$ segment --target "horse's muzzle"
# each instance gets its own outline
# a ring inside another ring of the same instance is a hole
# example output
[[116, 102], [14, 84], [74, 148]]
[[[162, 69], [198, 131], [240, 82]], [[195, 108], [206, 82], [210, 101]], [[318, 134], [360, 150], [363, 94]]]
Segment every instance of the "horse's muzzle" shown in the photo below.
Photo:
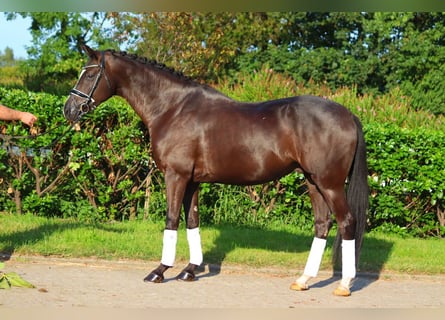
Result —
[[84, 113], [81, 109], [89, 109], [89, 107], [87, 106], [82, 106], [83, 103], [79, 105], [75, 100], [70, 97], [66, 102], [64, 106], [63, 113], [64, 117], [68, 120], [74, 122], [78, 121]]

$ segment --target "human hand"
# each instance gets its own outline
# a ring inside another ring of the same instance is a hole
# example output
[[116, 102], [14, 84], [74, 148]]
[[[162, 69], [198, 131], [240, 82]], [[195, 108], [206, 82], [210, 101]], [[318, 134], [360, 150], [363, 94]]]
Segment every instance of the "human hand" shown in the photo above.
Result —
[[32, 127], [35, 122], [36, 120], [37, 122], [37, 117], [31, 113], [27, 112], [22, 112], [20, 116], [20, 121], [21, 121], [25, 124], [31, 127]]

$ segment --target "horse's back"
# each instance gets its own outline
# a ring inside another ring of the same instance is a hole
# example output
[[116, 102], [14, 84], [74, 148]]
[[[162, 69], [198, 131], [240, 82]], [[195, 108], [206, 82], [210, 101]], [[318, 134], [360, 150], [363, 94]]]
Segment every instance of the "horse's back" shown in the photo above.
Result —
[[265, 102], [257, 106], [260, 108], [269, 109], [275, 120], [277, 129], [280, 135], [288, 135], [292, 137], [294, 145], [300, 152], [306, 148], [324, 148], [343, 143], [351, 142], [355, 143], [356, 137], [355, 133], [357, 129], [354, 120], [354, 115], [345, 107], [335, 102], [315, 96], [305, 95]]
[[[295, 112], [295, 116], [304, 121], [311, 119], [318, 122], [326, 122], [332, 124], [338, 123], [338, 125], [346, 125], [346, 122], [351, 121], [352, 117], [352, 113], [347, 108], [342, 105], [330, 100], [316, 96], [308, 95], [301, 95], [303, 96], [298, 96], [265, 102], [265, 104], [272, 103], [276, 103], [279, 108], [280, 105], [286, 108], [289, 107]], [[298, 121], [298, 119], [291, 119], [294, 121]]]

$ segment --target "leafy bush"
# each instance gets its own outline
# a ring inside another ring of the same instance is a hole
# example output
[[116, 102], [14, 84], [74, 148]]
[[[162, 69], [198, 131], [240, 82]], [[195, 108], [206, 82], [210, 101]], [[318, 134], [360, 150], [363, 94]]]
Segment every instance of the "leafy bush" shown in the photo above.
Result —
[[299, 95], [314, 95], [327, 98], [345, 106], [358, 116], [363, 123], [391, 123], [400, 127], [412, 128], [423, 127], [441, 130], [445, 127], [445, 116], [437, 116], [424, 110], [414, 111], [411, 106], [413, 98], [404, 94], [399, 88], [394, 88], [384, 95], [358, 94], [356, 87], [347, 88], [343, 87], [333, 90], [325, 85], [312, 83], [308, 86], [305, 86], [280, 73], [276, 72], [266, 65], [259, 70], [252, 73], [239, 73], [236, 83], [226, 80], [221, 81], [218, 85], [219, 89], [232, 98], [243, 101], [260, 101], [282, 97], [287, 97]]
[[0, 86], [15, 87], [19, 87], [23, 86], [23, 76], [20, 71], [18, 66], [14, 65], [12, 66], [0, 66]]
[[[0, 153], [1, 185], [2, 192], [1, 203], [4, 210], [30, 213], [47, 216], [73, 216], [88, 220], [109, 220], [135, 216], [141, 211], [140, 202], [144, 199], [146, 184], [143, 183], [146, 178], [151, 166], [148, 141], [145, 137], [144, 127], [128, 105], [119, 99], [113, 99], [109, 105], [99, 109], [84, 120], [77, 131], [71, 130], [62, 113], [63, 104], [66, 98], [40, 93], [28, 93], [18, 90], [8, 90], [0, 88], [0, 100], [6, 105], [35, 113], [39, 119], [34, 129], [36, 135], [30, 138], [27, 126], [16, 122], [3, 123], [1, 129], [5, 135]], [[16, 140], [15, 136], [23, 136]]]
[[409, 233], [422, 236], [430, 235], [439, 236], [443, 235], [445, 230], [443, 217], [445, 209], [444, 195], [445, 183], [442, 178], [445, 173], [445, 159], [442, 154], [445, 147], [445, 132], [426, 128], [406, 129], [391, 125], [380, 125], [375, 123], [365, 127], [367, 144], [371, 192], [370, 227], [404, 234]]
[[[32, 134], [26, 126], [19, 122], [3, 122], [0, 127], [1, 133], [5, 135], [2, 139], [2, 150], [0, 154], [0, 172], [2, 180], [0, 186], [3, 195], [2, 200], [2, 205], [5, 210], [15, 210], [20, 213], [23, 209], [27, 210], [29, 204], [32, 213], [40, 201], [47, 207], [57, 208], [57, 205], [51, 207], [48, 202], [57, 201], [57, 197], [46, 198], [46, 195], [51, 194], [56, 186], [56, 182], [62, 183], [65, 169], [64, 153], [68, 151], [67, 146], [63, 144], [66, 138], [61, 138], [57, 144], [52, 147], [52, 142], [57, 138], [63, 135], [63, 131], [67, 129], [67, 124], [62, 115], [63, 102], [61, 98], [47, 94], [35, 94], [17, 90], [0, 88], [0, 102], [11, 107], [32, 112], [38, 116], [39, 120], [32, 132], [35, 137], [27, 137]], [[26, 197], [31, 195], [35, 198], [36, 194], [39, 201], [23, 201]], [[58, 212], [51, 212], [43, 211], [44, 215], [57, 215]], [[37, 135], [47, 131], [49, 132], [41, 136]]]
[[[33, 139], [4, 140], [0, 152], [0, 205], [5, 211], [27, 212], [45, 216], [72, 217], [87, 221], [105, 221], [140, 218], [157, 220], [165, 218], [166, 202], [163, 178], [150, 158], [150, 143], [147, 130], [128, 104], [120, 98], [113, 98], [87, 116], [76, 130], [70, 130], [62, 114], [65, 97], [0, 88], [0, 101], [4, 104], [35, 113], [39, 119], [35, 129], [41, 134]], [[292, 95], [313, 94], [327, 97], [348, 107], [362, 119], [368, 148], [369, 182], [371, 186], [369, 228], [405, 234], [442, 237], [444, 233], [445, 217], [443, 196], [445, 167], [443, 152], [445, 148], [444, 117], [437, 117], [425, 112], [410, 112], [410, 99], [395, 89], [385, 96], [358, 95], [354, 89], [341, 88], [334, 92], [323, 86], [304, 87], [267, 67], [252, 74], [241, 74], [235, 84], [222, 81], [217, 88], [239, 100], [257, 101]], [[313, 229], [313, 214], [302, 174], [293, 173], [279, 180], [258, 186], [244, 187], [202, 183], [200, 195], [201, 221], [206, 224], [220, 223], [243, 224], [262, 226], [273, 224], [290, 224], [300, 229], [309, 230]], [[12, 122], [0, 125], [1, 134], [9, 135], [29, 135], [28, 128], [20, 123]], [[50, 148], [50, 154], [41, 151]]]

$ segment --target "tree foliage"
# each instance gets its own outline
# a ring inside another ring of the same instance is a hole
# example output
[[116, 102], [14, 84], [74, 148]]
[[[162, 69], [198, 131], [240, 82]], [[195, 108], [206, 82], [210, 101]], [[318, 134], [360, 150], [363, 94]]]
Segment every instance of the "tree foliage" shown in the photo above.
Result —
[[[238, 72], [259, 70], [265, 63], [276, 71], [290, 74], [297, 82], [327, 84], [332, 90], [346, 86], [356, 87], [359, 94], [370, 93], [386, 93], [398, 86], [407, 95], [412, 97], [413, 108], [430, 110], [434, 113], [445, 113], [444, 76], [445, 14], [440, 12], [270, 12], [261, 13], [245, 12], [239, 13], [169, 12], [155, 13], [101, 12], [79, 13], [49, 12], [19, 13], [32, 19], [30, 30], [33, 36], [33, 44], [28, 49], [30, 59], [22, 66], [26, 71], [25, 84], [30, 90], [64, 93], [74, 82], [83, 59], [79, 51], [81, 42], [102, 48], [123, 49], [166, 64], [190, 76], [206, 81], [216, 82], [223, 77], [229, 77], [236, 83]], [[6, 16], [12, 20], [17, 14], [10, 13]]]
[[445, 16], [441, 13], [307, 13], [298, 15], [293, 21], [293, 39], [278, 45], [271, 45], [265, 50], [255, 50], [240, 57], [239, 69], [258, 69], [262, 64], [267, 63], [278, 71], [286, 72], [294, 77], [296, 81], [306, 83], [310, 81], [327, 84], [332, 89], [348, 86], [356, 86], [359, 93], [367, 93], [376, 92], [385, 93], [396, 87], [400, 87], [405, 94], [413, 97], [413, 107], [417, 109], [424, 108], [436, 113], [445, 113], [445, 96], [439, 88], [443, 87], [444, 41]]
[[2, 53], [0, 49], [0, 85], [5, 86], [13, 87], [17, 86], [21, 86], [23, 83], [18, 65], [20, 60], [15, 59], [13, 49], [7, 46]]
[[14, 57], [14, 54], [13, 49], [9, 48], [11, 47], [6, 47], [3, 52], [0, 49], [0, 67], [9, 66], [14, 66], [16, 61]]
[[140, 14], [124, 13], [113, 13], [111, 17], [115, 26], [118, 31], [117, 36], [120, 41], [128, 43], [130, 49], [137, 53], [165, 63], [194, 77], [209, 81], [214, 80], [227, 73], [227, 69], [234, 66], [235, 57], [246, 52], [251, 48], [262, 47], [270, 41], [277, 41], [280, 34], [279, 29], [286, 29], [286, 19], [278, 23], [280, 14], [270, 13], [197, 13], [170, 12], [166, 13], [144, 13]]
[[[58, 93], [67, 92], [72, 86], [73, 81], [77, 76], [80, 69], [83, 63], [83, 55], [80, 48], [80, 44], [85, 43], [92, 43], [93, 45], [100, 46], [105, 44], [109, 45], [109, 37], [105, 36], [106, 30], [102, 33], [99, 32], [105, 27], [103, 25], [106, 19], [106, 13], [50, 12], [29, 12], [20, 14], [23, 18], [30, 17], [32, 22], [29, 29], [32, 36], [32, 45], [27, 50], [29, 58], [21, 66], [23, 73], [25, 74], [24, 79], [25, 86], [30, 90], [35, 91], [43, 91], [51, 93]], [[10, 13], [6, 15], [8, 19], [13, 19], [19, 14], [15, 13]]]

